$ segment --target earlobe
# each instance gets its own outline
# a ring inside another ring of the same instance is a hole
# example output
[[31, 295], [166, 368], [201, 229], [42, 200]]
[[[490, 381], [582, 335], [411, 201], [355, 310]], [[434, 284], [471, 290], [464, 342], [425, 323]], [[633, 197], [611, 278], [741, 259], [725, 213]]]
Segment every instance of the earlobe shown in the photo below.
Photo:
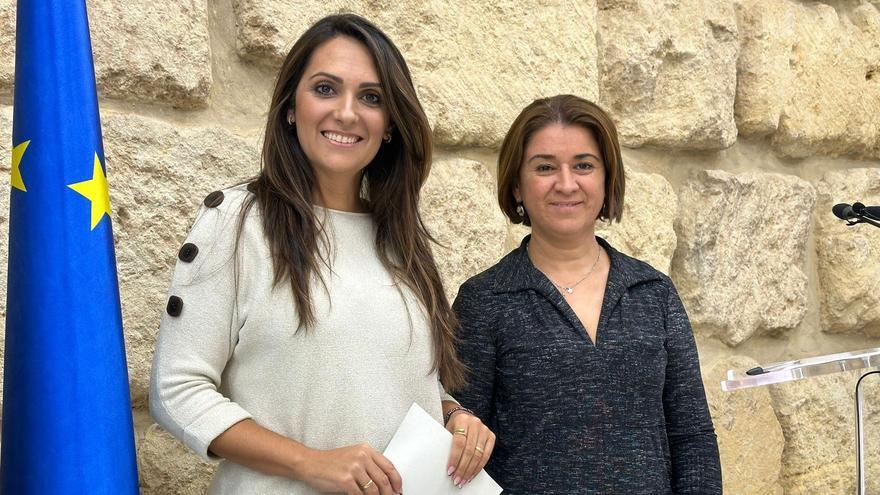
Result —
[[512, 193], [517, 203], [523, 202], [519, 191], [519, 186], [514, 186]]
[[287, 111], [287, 121], [290, 126], [294, 126], [295, 124], [295, 112], [293, 108], [292, 108]]
[[387, 144], [391, 142], [393, 130], [394, 130], [394, 126], [393, 125], [388, 127], [382, 137], [383, 142]]

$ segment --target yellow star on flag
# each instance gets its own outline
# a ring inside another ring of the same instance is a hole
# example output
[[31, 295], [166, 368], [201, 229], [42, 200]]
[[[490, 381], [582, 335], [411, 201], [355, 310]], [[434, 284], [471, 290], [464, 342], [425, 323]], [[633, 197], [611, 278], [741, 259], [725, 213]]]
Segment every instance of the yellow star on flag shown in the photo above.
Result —
[[109, 195], [106, 178], [99, 159], [96, 152], [94, 159], [93, 170], [93, 178], [89, 180], [69, 185], [67, 186], [77, 192], [91, 201], [91, 230], [94, 230], [105, 214], [109, 217], [111, 212]]
[[25, 151], [30, 141], [30, 140], [20, 143], [12, 149], [11, 183], [13, 188], [26, 192], [26, 189], [20, 171], [20, 163], [23, 157]]

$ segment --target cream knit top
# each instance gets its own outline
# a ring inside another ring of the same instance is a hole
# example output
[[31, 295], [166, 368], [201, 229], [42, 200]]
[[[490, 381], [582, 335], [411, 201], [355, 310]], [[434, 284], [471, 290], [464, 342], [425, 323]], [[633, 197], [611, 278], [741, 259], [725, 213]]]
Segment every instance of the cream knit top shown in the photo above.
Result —
[[[317, 322], [313, 329], [298, 329], [298, 319], [289, 284], [283, 283], [273, 288], [273, 267], [256, 204], [245, 219], [237, 262], [232, 256], [241, 203], [249, 194], [243, 186], [225, 190], [223, 202], [214, 207], [202, 207], [186, 242], [198, 247], [196, 256], [180, 254], [169, 293], [183, 304], [170, 304], [162, 316], [151, 375], [150, 412], [158, 423], [203, 458], [212, 459], [207, 449], [212, 440], [235, 423], [248, 418], [273, 431], [317, 449], [328, 449], [366, 442], [381, 453], [412, 403], [416, 402], [440, 422], [443, 393], [436, 373], [431, 373], [432, 341], [422, 306], [407, 287], [396, 284], [377, 256], [374, 224], [371, 215], [317, 208], [331, 239], [332, 271], [323, 269], [326, 291], [319, 281], [312, 284], [312, 296]], [[210, 489], [210, 494], [317, 494], [302, 482], [263, 474], [228, 461], [221, 461]]]

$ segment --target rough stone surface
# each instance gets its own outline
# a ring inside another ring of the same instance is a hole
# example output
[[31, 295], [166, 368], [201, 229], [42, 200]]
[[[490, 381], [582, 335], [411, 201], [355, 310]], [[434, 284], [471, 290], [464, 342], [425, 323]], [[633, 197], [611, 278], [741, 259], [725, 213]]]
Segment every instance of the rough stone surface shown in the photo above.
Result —
[[508, 222], [508, 229], [507, 240], [505, 246], [505, 253], [517, 248], [521, 243], [524, 237], [532, 232], [531, 231], [530, 227], [527, 227], [522, 224], [512, 224]]
[[610, 242], [616, 249], [646, 262], [664, 273], [669, 274], [671, 262], [677, 241], [674, 229], [674, 221], [678, 212], [678, 201], [674, 190], [667, 180], [659, 174], [652, 174], [629, 172], [626, 178], [626, 187], [623, 218], [619, 224], [597, 223], [597, 234]]
[[[0, 194], [0, 327], [5, 330], [0, 332], [0, 411], [2, 411], [3, 393], [3, 372], [2, 358], [5, 345], [6, 299], [7, 294], [6, 289], [8, 253], [9, 203], [10, 189], [4, 189]], [[11, 151], [12, 107], [2, 106], [0, 110], [0, 156], [4, 157], [0, 162], [0, 176], [9, 178], [11, 162]]]
[[880, 121], [876, 117], [880, 111], [880, 13], [876, 3], [842, 2], [793, 2], [789, 0], [744, 0], [737, 3], [737, 14], [740, 32], [736, 117], [740, 133], [744, 135], [772, 135], [773, 146], [782, 156], [805, 157], [813, 155], [851, 155], [871, 157], [880, 156]]
[[790, 54], [790, 76], [772, 76], [768, 84], [775, 84], [773, 79], [790, 77], [791, 83], [783, 92], [787, 95], [777, 130], [772, 139], [772, 144], [778, 152], [786, 156], [803, 157], [814, 155], [851, 155], [880, 158], [880, 77], [880, 11], [876, 5], [863, 4], [842, 15], [831, 6], [820, 3], [798, 3], [794, 4], [794, 41]]
[[493, 178], [480, 162], [456, 158], [439, 158], [434, 161], [430, 175], [422, 191], [421, 212], [429, 230], [442, 245], [433, 248], [448, 297], [453, 301], [461, 283], [494, 264], [504, 253], [505, 240], [507, 235], [505, 218], [497, 206]]
[[[206, 103], [212, 81], [208, 27], [207, 2], [193, 0], [184, 0], [173, 2], [154, 2], [143, 0], [124, 2], [113, 0], [88, 0], [87, 4], [98, 91], [104, 97], [129, 100], [157, 101], [179, 107], [203, 107]], [[14, 49], [15, 2], [11, 0], [0, 0], [0, 47], [0, 88], [8, 92], [13, 83]]]
[[[854, 388], [859, 375], [851, 371], [769, 387], [773, 404], [785, 437], [785, 446], [782, 459], [783, 463], [782, 480], [786, 495], [802, 495], [855, 493]], [[874, 375], [867, 378], [863, 387], [865, 410], [866, 467], [867, 493], [880, 493], [880, 445], [878, 441], [880, 429], [880, 376]]]
[[598, 95], [595, 0], [496, 0], [488, 4], [480, 2], [457, 2], [454, 8], [442, 0], [431, 0], [393, 5], [383, 0], [334, 0], [318, 3], [285, 1], [234, 0], [239, 50], [243, 57], [277, 67], [295, 40], [309, 25], [325, 15], [338, 12], [353, 12], [367, 17], [390, 35], [406, 58], [423, 105], [433, 126], [439, 144], [497, 146], [514, 118], [522, 108], [536, 98], [561, 93], [573, 93], [595, 100]]
[[718, 440], [722, 467], [724, 492], [739, 495], [783, 495], [783, 489], [780, 483], [781, 459], [784, 446], [783, 433], [772, 406], [769, 392], [766, 387], [730, 392], [721, 391], [719, 383], [725, 379], [727, 370], [747, 370], [759, 364], [752, 359], [744, 356], [729, 356], [713, 364], [703, 375], [709, 406]]
[[672, 263], [675, 281], [695, 326], [716, 336], [729, 345], [737, 345], [755, 334], [766, 334], [796, 327], [803, 320], [807, 307], [807, 277], [804, 272], [806, 244], [810, 225], [810, 214], [815, 203], [815, 192], [810, 184], [793, 176], [752, 172], [735, 175], [719, 170], [709, 170], [693, 174], [682, 187], [679, 196], [681, 214], [677, 221], [678, 246]]
[[791, 92], [792, 76], [789, 63], [795, 30], [795, 8], [789, 0], [743, 0], [735, 4], [739, 31], [740, 49], [737, 65], [737, 87], [735, 107], [735, 115], [739, 133], [745, 136], [759, 136], [776, 132], [783, 107]]
[[159, 426], [153, 423], [146, 431], [143, 439], [138, 446], [140, 488], [143, 495], [201, 495], [206, 493], [216, 466], [204, 461]]
[[876, 228], [869, 225], [850, 227], [830, 213], [834, 204], [858, 201], [871, 205], [880, 204], [880, 168], [865, 168], [827, 173], [817, 186], [819, 193], [816, 211], [816, 238], [820, 291], [822, 328], [829, 332], [861, 332], [874, 336], [880, 336], [880, 265], [873, 260], [880, 259], [880, 239]]
[[598, 0], [599, 35], [600, 99], [614, 116], [619, 129], [622, 143], [631, 147], [650, 145], [682, 149], [723, 149], [733, 144], [737, 135], [733, 112], [736, 88], [737, 26], [732, 0], [672, 0], [661, 2], [650, 0]]
[[129, 115], [107, 114], [103, 117], [106, 159], [113, 212], [116, 249], [132, 394], [136, 404], [142, 404], [146, 397], [155, 336], [179, 248], [189, 229], [202, 199], [213, 190], [232, 185], [259, 172], [259, 157], [255, 139], [243, 139], [221, 128], [176, 128], [162, 122]]
[[0, 93], [4, 94], [11, 93], [11, 89], [14, 84], [14, 60], [15, 38], [15, 8], [16, 2], [13, 0], [0, 0]]

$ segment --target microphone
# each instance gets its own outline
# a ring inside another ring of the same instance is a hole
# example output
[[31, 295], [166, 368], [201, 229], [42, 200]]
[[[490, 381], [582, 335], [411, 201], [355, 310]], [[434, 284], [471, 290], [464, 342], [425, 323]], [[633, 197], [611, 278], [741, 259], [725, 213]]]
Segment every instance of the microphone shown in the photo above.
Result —
[[832, 212], [837, 218], [847, 221], [846, 226], [853, 226], [862, 223], [867, 223], [880, 228], [880, 207], [876, 206], [866, 206], [860, 202], [856, 202], [851, 205], [844, 203], [837, 204], [832, 207]]
[[873, 219], [880, 220], [880, 206], [866, 206], [859, 202], [855, 202], [857, 203], [853, 203], [852, 208], [853, 213], [858, 216], [867, 216]]
[[[857, 203], [851, 206], [851, 205], [843, 203], [833, 205], [832, 211], [834, 215], [840, 219], [844, 220], [848, 220], [859, 217], [855, 210], [854, 206], [861, 204]], [[864, 208], [864, 205], [861, 206]]]

